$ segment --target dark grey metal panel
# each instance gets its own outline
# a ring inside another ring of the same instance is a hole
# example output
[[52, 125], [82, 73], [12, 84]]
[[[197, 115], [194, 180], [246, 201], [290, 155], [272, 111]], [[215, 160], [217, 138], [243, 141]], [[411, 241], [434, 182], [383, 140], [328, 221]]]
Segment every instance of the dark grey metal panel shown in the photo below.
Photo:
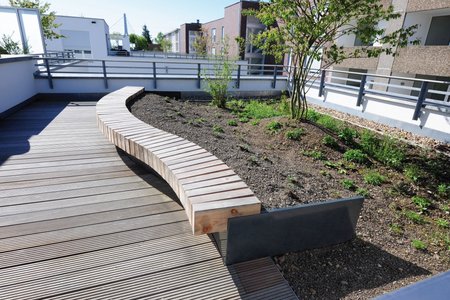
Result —
[[364, 198], [356, 197], [319, 203], [315, 203], [288, 208], [272, 210], [262, 214], [229, 219], [226, 240], [224, 234], [214, 236], [224, 256], [224, 260], [227, 265], [239, 262], [296, 251], [323, 247], [340, 243], [350, 240], [355, 236], [355, 229]]
[[450, 271], [445, 272], [422, 281], [412, 284], [388, 294], [377, 297], [376, 300], [389, 300], [393, 299], [400, 300], [445, 300], [450, 299]]

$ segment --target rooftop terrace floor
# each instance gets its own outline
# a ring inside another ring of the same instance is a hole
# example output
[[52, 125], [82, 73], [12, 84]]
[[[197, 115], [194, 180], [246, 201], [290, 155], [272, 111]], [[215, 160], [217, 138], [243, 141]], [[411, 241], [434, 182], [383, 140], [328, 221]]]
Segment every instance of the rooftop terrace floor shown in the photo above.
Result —
[[48, 101], [34, 102], [0, 123], [0, 299], [86, 298], [217, 299], [296, 299], [295, 295], [272, 261], [267, 258], [226, 267], [209, 236], [193, 236], [184, 211], [167, 184], [119, 151], [102, 136], [95, 123], [95, 102]]

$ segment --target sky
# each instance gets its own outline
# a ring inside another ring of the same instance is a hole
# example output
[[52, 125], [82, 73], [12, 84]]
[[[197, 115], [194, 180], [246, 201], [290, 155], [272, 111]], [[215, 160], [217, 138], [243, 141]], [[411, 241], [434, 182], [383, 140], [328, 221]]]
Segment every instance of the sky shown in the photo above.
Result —
[[[51, 4], [51, 10], [56, 12], [57, 15], [79, 16], [105, 19], [110, 28], [110, 32], [119, 32], [123, 33], [123, 14], [126, 13], [128, 21], [128, 27], [129, 33], [142, 34], [142, 25], [146, 24], [153, 39], [160, 32], [166, 33], [178, 28], [181, 24], [195, 22], [199, 19], [202, 23], [223, 17], [225, 7], [239, 1], [240, 0], [134, 0], [43, 0], [40, 2], [46, 2]], [[0, 6], [9, 6], [8, 0], [0, 0]]]

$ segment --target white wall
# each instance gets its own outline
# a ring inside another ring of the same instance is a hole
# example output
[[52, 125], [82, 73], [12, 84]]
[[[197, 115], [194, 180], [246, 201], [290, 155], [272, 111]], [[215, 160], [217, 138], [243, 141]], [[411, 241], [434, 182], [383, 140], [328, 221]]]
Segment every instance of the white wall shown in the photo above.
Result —
[[37, 92], [33, 75], [34, 69], [34, 60], [28, 56], [12, 56], [10, 57], [2, 55], [0, 59], [0, 114], [34, 96]]
[[408, 39], [409, 42], [419, 39], [421, 45], [424, 45], [426, 40], [427, 35], [430, 27], [432, 16], [432, 15], [423, 12], [419, 12], [417, 13], [409, 13], [406, 15], [404, 23], [403, 28], [406, 28], [417, 24], [419, 26], [418, 27], [415, 34]]
[[[45, 40], [48, 51], [56, 51], [73, 50], [84, 51], [86, 58], [102, 59], [108, 56], [109, 42], [109, 30], [107, 25], [104, 20], [78, 17], [57, 16], [55, 22], [62, 25], [55, 30], [57, 33], [65, 35], [65, 38], [49, 40]], [[90, 45], [86, 45], [86, 36]], [[91, 55], [89, 58], [89, 54], [85, 51], [91, 51]], [[71, 34], [72, 31], [75, 34]]]

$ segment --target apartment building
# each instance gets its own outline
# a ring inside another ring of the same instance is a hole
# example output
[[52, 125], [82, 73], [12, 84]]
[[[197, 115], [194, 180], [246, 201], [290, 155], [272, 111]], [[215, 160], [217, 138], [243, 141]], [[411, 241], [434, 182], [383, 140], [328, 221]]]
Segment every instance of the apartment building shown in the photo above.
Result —
[[[224, 8], [224, 17], [219, 19], [208, 22], [202, 24], [198, 19], [196, 23], [181, 24], [180, 28], [166, 34], [165, 37], [174, 43], [174, 33], [178, 31], [178, 49], [172, 48], [172, 51], [184, 54], [195, 54], [194, 42], [197, 35], [202, 33], [206, 34], [208, 40], [207, 45], [207, 51], [208, 55], [221, 55], [227, 47], [229, 57], [238, 57], [241, 59], [246, 60], [251, 64], [270, 64], [274, 63], [273, 57], [264, 55], [261, 50], [250, 43], [251, 36], [265, 29], [265, 27], [259, 20], [252, 16], [247, 16], [243, 15], [243, 11], [247, 9], [259, 9], [259, 1], [242, 0]], [[245, 41], [245, 48], [239, 47], [237, 37]]]
[[[382, 0], [386, 5], [392, 4], [395, 10], [402, 16], [379, 26], [385, 26], [386, 30], [390, 32], [416, 24], [419, 28], [409, 41], [419, 40], [421, 45], [409, 45], [404, 48], [398, 49], [398, 56], [393, 56], [384, 54], [377, 58], [358, 58], [348, 59], [338, 65], [334, 66], [335, 69], [365, 73], [374, 73], [380, 75], [389, 75], [403, 77], [411, 77], [444, 81], [450, 81], [450, 0]], [[336, 41], [339, 46], [349, 47], [359, 47], [362, 43], [354, 36], [346, 36]], [[447, 86], [436, 83], [429, 87], [435, 90], [447, 90]], [[414, 83], [400, 80], [391, 80], [392, 83], [402, 86]], [[403, 93], [404, 89], [389, 88], [389, 92]], [[359, 79], [355, 74], [352, 79]], [[435, 95], [438, 99], [440, 95]]]

